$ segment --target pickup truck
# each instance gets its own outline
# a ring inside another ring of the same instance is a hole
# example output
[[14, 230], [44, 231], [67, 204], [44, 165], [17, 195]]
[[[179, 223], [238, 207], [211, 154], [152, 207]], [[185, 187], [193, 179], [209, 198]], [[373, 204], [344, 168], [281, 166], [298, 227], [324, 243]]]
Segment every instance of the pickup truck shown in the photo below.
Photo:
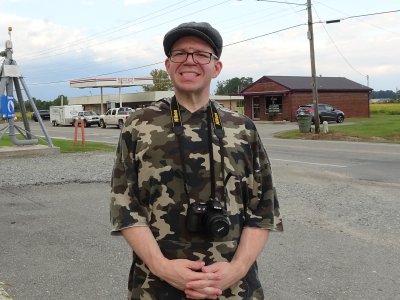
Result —
[[130, 113], [134, 111], [132, 108], [126, 107], [122, 107], [118, 108], [114, 108], [110, 109], [104, 114], [100, 116], [100, 127], [105, 128], [109, 125], [116, 126], [121, 129], [123, 126]]

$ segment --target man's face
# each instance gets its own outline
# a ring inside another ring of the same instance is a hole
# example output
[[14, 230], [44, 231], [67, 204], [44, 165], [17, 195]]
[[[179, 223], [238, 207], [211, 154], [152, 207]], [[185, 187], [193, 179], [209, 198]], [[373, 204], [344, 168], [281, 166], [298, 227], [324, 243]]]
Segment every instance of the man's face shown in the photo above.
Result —
[[[177, 63], [173, 62], [169, 59], [166, 59], [165, 64], [166, 69], [176, 90], [180, 92], [199, 93], [205, 92], [209, 94], [210, 84], [211, 80], [219, 75], [222, 68], [222, 63], [214, 58], [211, 58], [210, 64], [201, 65], [194, 62], [193, 58], [190, 54], [184, 63]], [[193, 36], [186, 36], [188, 37], [183, 37], [176, 41], [172, 48], [172, 52], [177, 50], [191, 53], [194, 52], [201, 51], [213, 53], [213, 51], [209, 44], [201, 39]]]

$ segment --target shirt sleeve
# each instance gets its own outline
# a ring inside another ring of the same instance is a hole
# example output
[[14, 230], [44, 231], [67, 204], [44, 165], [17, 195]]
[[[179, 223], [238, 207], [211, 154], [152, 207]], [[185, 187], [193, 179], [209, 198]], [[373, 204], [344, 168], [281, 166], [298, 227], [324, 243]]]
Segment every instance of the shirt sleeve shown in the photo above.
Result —
[[267, 153], [256, 130], [254, 130], [254, 141], [252, 147], [252, 160], [253, 164], [252, 169], [253, 174], [250, 174], [247, 184], [247, 190], [246, 213], [244, 226], [264, 228], [275, 231], [283, 231], [282, 221], [276, 189], [274, 185], [271, 166]]
[[120, 234], [120, 230], [128, 227], [137, 226], [148, 226], [148, 221], [149, 211], [148, 207], [139, 201], [137, 164], [135, 158], [136, 148], [138, 142], [129, 126], [125, 126], [122, 131], [119, 140], [116, 152], [116, 156], [113, 169], [111, 181], [111, 192], [110, 215], [110, 219], [112, 226], [112, 230], [111, 234], [116, 235]]

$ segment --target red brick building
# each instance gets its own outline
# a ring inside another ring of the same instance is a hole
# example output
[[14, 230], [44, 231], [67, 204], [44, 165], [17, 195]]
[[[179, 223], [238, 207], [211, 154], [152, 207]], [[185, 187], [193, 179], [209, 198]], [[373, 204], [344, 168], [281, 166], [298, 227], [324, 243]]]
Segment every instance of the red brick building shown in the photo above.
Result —
[[[254, 120], [282, 120], [295, 121], [295, 113], [299, 105], [308, 104], [313, 104], [312, 87], [312, 81], [311, 77], [292, 76], [264, 76], [240, 92], [244, 97], [244, 114]], [[317, 77], [318, 97], [318, 103], [328, 104], [345, 112], [346, 118], [351, 117], [369, 117], [369, 95], [372, 89], [343, 77]]]

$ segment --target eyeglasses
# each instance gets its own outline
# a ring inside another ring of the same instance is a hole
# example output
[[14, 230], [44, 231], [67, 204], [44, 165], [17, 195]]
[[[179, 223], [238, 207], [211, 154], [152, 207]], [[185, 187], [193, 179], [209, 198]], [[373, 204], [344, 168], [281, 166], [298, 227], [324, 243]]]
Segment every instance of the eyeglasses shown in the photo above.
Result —
[[175, 51], [171, 51], [171, 53], [169, 57], [172, 62], [177, 63], [182, 63], [186, 62], [189, 56], [190, 55], [191, 55], [194, 62], [201, 65], [205, 65], [210, 63], [212, 57], [218, 60], [218, 57], [212, 53], [200, 51], [192, 52], [187, 52], [180, 50], [173, 50]]

